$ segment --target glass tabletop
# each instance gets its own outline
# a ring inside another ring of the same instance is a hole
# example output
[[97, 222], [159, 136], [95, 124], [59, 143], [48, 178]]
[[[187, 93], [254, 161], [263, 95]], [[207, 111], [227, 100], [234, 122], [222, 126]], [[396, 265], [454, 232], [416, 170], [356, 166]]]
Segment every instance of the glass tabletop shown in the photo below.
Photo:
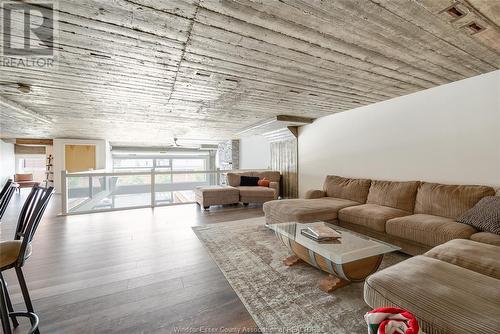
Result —
[[[337, 264], [342, 264], [363, 259], [369, 257], [383, 254], [400, 250], [401, 248], [378, 240], [349, 230], [344, 228], [323, 222], [317, 222], [304, 224], [291, 222], [291, 223], [270, 224], [267, 227], [279, 234], [289, 239], [294, 241], [308, 249], [324, 257]], [[317, 242], [301, 234], [301, 230], [307, 228], [307, 226], [328, 226], [332, 228], [342, 235], [338, 240], [327, 242]]]

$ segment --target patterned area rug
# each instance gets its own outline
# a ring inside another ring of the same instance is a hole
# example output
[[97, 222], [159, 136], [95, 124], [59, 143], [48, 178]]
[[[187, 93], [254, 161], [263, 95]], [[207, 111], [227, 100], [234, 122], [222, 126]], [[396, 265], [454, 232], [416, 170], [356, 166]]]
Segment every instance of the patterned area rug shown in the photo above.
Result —
[[[264, 217], [195, 227], [194, 231], [207, 248], [209, 252], [263, 333], [328, 333], [343, 334], [366, 333], [367, 331], [363, 316], [369, 309], [363, 299], [363, 283], [355, 283], [328, 294], [319, 289], [319, 282], [326, 274], [306, 264], [298, 264], [292, 267], [286, 267], [281, 261], [289, 255], [287, 248], [275, 237], [274, 232], [264, 227]], [[393, 253], [385, 256], [381, 268], [386, 267], [406, 259], [405, 254]]]

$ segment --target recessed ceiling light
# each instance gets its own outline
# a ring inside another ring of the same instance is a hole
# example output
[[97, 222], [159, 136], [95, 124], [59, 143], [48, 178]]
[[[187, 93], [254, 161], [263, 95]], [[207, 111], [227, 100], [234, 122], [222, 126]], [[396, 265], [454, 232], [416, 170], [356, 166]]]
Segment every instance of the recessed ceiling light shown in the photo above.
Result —
[[456, 18], [459, 18], [467, 14], [455, 6], [453, 6], [449, 8], [446, 11], [448, 14]]
[[486, 29], [482, 26], [474, 22], [472, 22], [467, 25], [467, 26], [472, 32], [474, 34], [482, 31]]

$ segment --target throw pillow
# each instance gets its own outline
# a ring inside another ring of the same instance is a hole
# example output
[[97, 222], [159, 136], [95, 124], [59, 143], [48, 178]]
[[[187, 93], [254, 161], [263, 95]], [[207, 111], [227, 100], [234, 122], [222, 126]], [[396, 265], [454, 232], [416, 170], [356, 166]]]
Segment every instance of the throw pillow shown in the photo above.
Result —
[[269, 187], [270, 185], [270, 181], [265, 178], [262, 178], [264, 179], [258, 181], [258, 186], [265, 187]]
[[461, 216], [457, 220], [458, 222], [470, 225], [481, 231], [494, 233], [500, 235], [500, 196], [488, 196], [483, 198], [472, 208], [467, 211]]
[[241, 176], [240, 179], [240, 186], [258, 186], [259, 177]]

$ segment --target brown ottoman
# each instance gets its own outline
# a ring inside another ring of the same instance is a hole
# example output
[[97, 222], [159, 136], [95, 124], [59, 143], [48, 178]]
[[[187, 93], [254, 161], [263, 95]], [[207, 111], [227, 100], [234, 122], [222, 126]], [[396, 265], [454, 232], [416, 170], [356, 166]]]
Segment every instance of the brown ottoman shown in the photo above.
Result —
[[200, 187], [195, 187], [195, 198], [197, 203], [207, 211], [211, 205], [215, 205], [234, 204], [239, 202], [239, 190], [233, 187], [229, 186], [204, 186]]

